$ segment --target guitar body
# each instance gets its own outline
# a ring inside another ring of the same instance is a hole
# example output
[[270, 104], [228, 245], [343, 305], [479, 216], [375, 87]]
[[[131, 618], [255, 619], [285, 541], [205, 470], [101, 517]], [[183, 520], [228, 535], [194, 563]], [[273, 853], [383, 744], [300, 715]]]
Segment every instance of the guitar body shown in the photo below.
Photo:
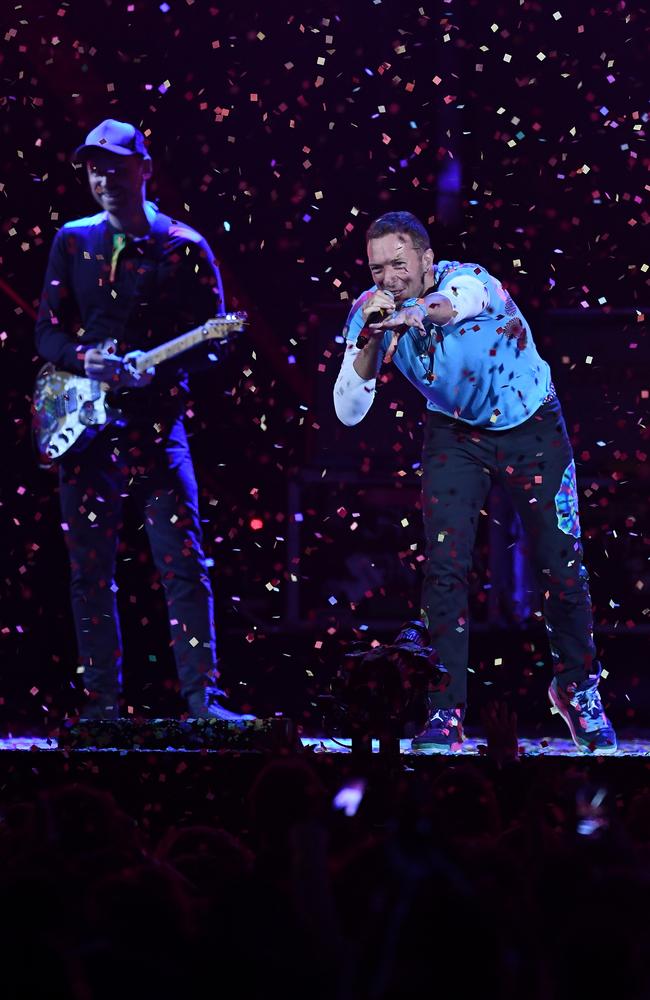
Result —
[[55, 369], [53, 365], [47, 363], [37, 375], [33, 396], [33, 412], [32, 425], [34, 441], [41, 465], [47, 466], [73, 448], [81, 448], [88, 444], [96, 432], [108, 424], [120, 422], [120, 412], [107, 404], [106, 399], [108, 387], [103, 383], [78, 375]]
[[[51, 364], [46, 364], [38, 373], [33, 394], [32, 427], [34, 441], [41, 465], [48, 467], [72, 448], [80, 449], [87, 445], [97, 432], [109, 424], [125, 424], [124, 417], [120, 410], [107, 402], [109, 384], [57, 369]], [[130, 368], [140, 373], [154, 369], [159, 364], [209, 340], [227, 342], [234, 333], [241, 332], [247, 321], [247, 314], [239, 312], [226, 314], [210, 319], [199, 327], [139, 355]]]

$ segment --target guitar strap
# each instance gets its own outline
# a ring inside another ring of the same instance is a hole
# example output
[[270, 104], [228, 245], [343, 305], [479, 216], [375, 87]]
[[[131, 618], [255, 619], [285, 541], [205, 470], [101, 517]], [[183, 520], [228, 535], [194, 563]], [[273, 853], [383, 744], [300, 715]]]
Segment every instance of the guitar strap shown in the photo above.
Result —
[[125, 247], [126, 246], [127, 238], [125, 234], [121, 232], [115, 232], [112, 236], [112, 248], [109, 281], [110, 284], [114, 284], [116, 276], [117, 266], [120, 254]]

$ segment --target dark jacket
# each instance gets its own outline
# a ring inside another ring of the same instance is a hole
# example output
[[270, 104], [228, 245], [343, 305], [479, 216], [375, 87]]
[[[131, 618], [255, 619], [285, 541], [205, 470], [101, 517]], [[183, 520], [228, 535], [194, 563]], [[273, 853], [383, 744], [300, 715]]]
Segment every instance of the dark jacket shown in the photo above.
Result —
[[[36, 325], [36, 344], [39, 355], [59, 368], [83, 375], [83, 354], [86, 349], [114, 339], [118, 355], [135, 349], [147, 350], [197, 326], [223, 310], [221, 278], [210, 247], [197, 231], [159, 212], [155, 206], [147, 202], [147, 212], [153, 227], [144, 238], [125, 237], [112, 227], [105, 212], [69, 222], [57, 233], [51, 250]], [[180, 412], [186, 391], [186, 371], [205, 366], [216, 352], [209, 342], [160, 366], [152, 383], [146, 388], [121, 391], [117, 394], [120, 407], [130, 416], [159, 416]]]

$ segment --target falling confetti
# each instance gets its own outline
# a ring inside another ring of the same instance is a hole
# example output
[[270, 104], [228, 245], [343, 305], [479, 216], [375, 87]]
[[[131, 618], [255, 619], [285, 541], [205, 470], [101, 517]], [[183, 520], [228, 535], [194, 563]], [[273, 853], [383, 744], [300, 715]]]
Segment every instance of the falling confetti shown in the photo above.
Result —
[[[628, 5], [513, 6], [509, 11], [471, 2], [466, 16], [413, 4], [274, 6], [254, 11], [195, 3], [110, 5], [110, 16], [100, 22], [80, 0], [62, 5], [12, 5], [4, 16], [1, 197], [3, 208], [0, 291], [5, 307], [0, 335], [6, 411], [6, 489], [0, 514], [5, 531], [4, 624], [8, 689], [50, 691], [75, 669], [64, 582], [55, 481], [35, 468], [29, 445], [29, 408], [33, 374], [32, 317], [51, 240], [62, 222], [93, 210], [82, 173], [68, 158], [86, 130], [108, 115], [138, 122], [155, 159], [150, 192], [166, 210], [188, 219], [206, 235], [222, 265], [229, 307], [250, 310], [250, 334], [221, 365], [195, 378], [188, 422], [197, 463], [204, 533], [217, 591], [217, 624], [252, 649], [287, 620], [318, 631], [314, 653], [329, 656], [342, 634], [363, 620], [380, 625], [415, 613], [422, 562], [419, 499], [420, 401], [392, 372], [382, 373], [376, 412], [358, 432], [343, 433], [331, 413], [331, 389], [342, 351], [340, 334], [350, 302], [369, 284], [363, 244], [367, 223], [389, 207], [411, 209], [428, 224], [437, 258], [476, 260], [501, 279], [531, 320], [538, 347], [554, 364], [576, 453], [598, 629], [627, 630], [650, 625], [645, 539], [648, 432], [647, 340], [648, 256], [646, 59], [642, 14]], [[164, 621], [162, 594], [135, 529], [126, 534], [118, 571], [135, 651], [142, 637], [145, 663], [170, 664], [166, 642], [151, 647], [152, 622]], [[486, 621], [490, 594], [477, 581], [473, 594], [475, 621]], [[543, 320], [547, 310], [579, 310], [583, 321]], [[281, 666], [270, 672], [282, 688]]]

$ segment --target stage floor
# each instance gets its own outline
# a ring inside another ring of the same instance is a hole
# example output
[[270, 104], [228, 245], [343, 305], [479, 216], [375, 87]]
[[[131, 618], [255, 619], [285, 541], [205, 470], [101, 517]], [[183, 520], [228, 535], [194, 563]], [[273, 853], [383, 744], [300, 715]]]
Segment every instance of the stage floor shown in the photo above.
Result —
[[[570, 739], [550, 738], [535, 739], [519, 738], [520, 754], [524, 757], [573, 757], [583, 759], [595, 756], [579, 752]], [[452, 752], [436, 751], [420, 751], [416, 754], [412, 754], [410, 740], [404, 739], [400, 741], [400, 751], [403, 756], [470, 757], [483, 757], [485, 753], [485, 740], [479, 737], [466, 739], [461, 748]], [[85, 748], [66, 749], [66, 753], [135, 753], [224, 754], [224, 749], [213, 748], [179, 749], [170, 747], [165, 749], [143, 746], [136, 749], [110, 748]], [[57, 751], [61, 750], [56, 739], [24, 736], [16, 737], [8, 736], [0, 739], [0, 751]], [[336, 754], [345, 755], [351, 752], [349, 740], [315, 736], [302, 737], [300, 741], [304, 750], [316, 754]], [[621, 738], [617, 752], [607, 757], [650, 757], [650, 732]], [[379, 754], [379, 741], [373, 741], [373, 752]]]

